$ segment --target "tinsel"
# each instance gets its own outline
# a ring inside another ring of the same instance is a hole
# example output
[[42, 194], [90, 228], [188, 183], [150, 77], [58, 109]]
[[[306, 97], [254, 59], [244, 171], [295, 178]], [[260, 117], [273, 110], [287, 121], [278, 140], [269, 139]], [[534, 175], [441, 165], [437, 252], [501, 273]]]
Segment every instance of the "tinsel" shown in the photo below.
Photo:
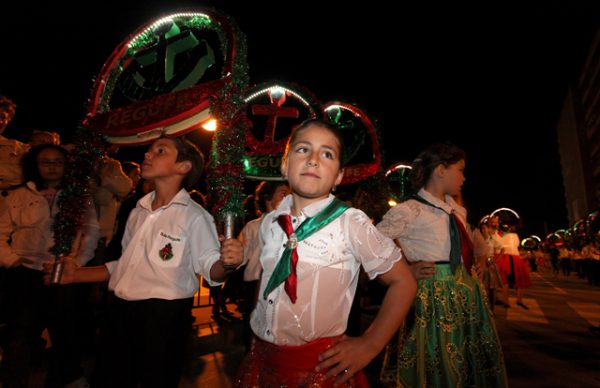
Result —
[[95, 178], [95, 167], [100, 159], [106, 154], [106, 148], [107, 144], [103, 136], [80, 125], [75, 136], [76, 149], [69, 156], [60, 194], [57, 201], [59, 210], [53, 222], [54, 244], [50, 251], [55, 255], [68, 254], [71, 250], [73, 241], [81, 227], [84, 214], [91, 205], [91, 199], [89, 191], [89, 182]]
[[[242, 171], [244, 151], [244, 132], [248, 124], [242, 111], [244, 104], [243, 95], [248, 85], [248, 74], [246, 38], [232, 18], [213, 9], [212, 10], [216, 17], [205, 18], [200, 16], [190, 18], [184, 17], [175, 17], [172, 22], [180, 28], [195, 29], [208, 29], [217, 32], [221, 45], [221, 51], [228, 56], [229, 48], [233, 44], [232, 57], [231, 80], [209, 100], [211, 115], [217, 119], [219, 129], [213, 139], [213, 148], [208, 166], [209, 206], [215, 218], [220, 219], [224, 211], [231, 211], [240, 217], [243, 215], [242, 206], [243, 202]], [[102, 95], [98, 101], [97, 113], [104, 113], [110, 111], [110, 100], [120, 76], [125, 69], [125, 65], [140, 49], [156, 43], [159, 36], [156, 25], [132, 35], [123, 55], [116, 51], [113, 56], [121, 56], [106, 75], [99, 81], [103, 84]], [[234, 38], [231, 42], [228, 39], [230, 32], [229, 25]]]
[[211, 101], [210, 111], [212, 116], [217, 117], [219, 129], [214, 136], [208, 174], [209, 193], [208, 199], [211, 212], [218, 219], [222, 219], [225, 212], [233, 212], [238, 220], [244, 216], [243, 207], [244, 194], [243, 189], [243, 182], [244, 134], [249, 124], [243, 110], [245, 104], [243, 96], [248, 86], [249, 78], [248, 73], [246, 37], [233, 20], [229, 16], [224, 16], [232, 27], [235, 45], [233, 63], [232, 80]]

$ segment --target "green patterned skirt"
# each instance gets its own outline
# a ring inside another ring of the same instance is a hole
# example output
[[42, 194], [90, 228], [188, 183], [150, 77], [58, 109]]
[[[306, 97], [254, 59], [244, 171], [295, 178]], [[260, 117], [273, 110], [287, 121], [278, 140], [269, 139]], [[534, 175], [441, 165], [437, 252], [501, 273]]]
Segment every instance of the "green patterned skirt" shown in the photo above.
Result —
[[461, 264], [453, 276], [449, 264], [436, 265], [436, 273], [432, 278], [419, 280], [417, 294], [411, 310], [403, 326], [387, 347], [381, 377], [382, 382], [394, 384], [399, 387], [507, 387], [507, 381], [503, 356], [493, 317], [486, 298], [481, 291], [477, 280], [468, 275], [466, 269]]

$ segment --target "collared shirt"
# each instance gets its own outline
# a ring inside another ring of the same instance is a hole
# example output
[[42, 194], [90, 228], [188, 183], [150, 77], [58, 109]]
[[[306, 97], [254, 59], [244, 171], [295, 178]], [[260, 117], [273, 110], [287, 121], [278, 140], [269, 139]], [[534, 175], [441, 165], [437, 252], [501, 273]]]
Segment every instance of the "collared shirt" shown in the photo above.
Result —
[[210, 279], [210, 268], [220, 257], [220, 246], [213, 218], [206, 210], [192, 200], [187, 192], [183, 189], [174, 196], [170, 203], [152, 211], [152, 203], [156, 192], [151, 192], [142, 198], [130, 214], [122, 241], [123, 253], [119, 261], [106, 263], [110, 274], [109, 289], [113, 290], [118, 297], [129, 301], [155, 298], [171, 300], [192, 297], [199, 287], [199, 280], [196, 274], [200, 274], [212, 285], [219, 285]]
[[484, 236], [482, 232], [478, 229], [476, 229], [473, 234], [474, 255], [477, 260], [484, 259], [484, 260], [490, 257], [493, 257], [495, 253], [499, 253], [502, 248], [493, 238], [492, 235]]
[[504, 249], [504, 254], [518, 256], [521, 254], [519, 253], [520, 239], [516, 233], [504, 233], [501, 235], [497, 232], [492, 235], [492, 237], [497, 245]]
[[259, 280], [262, 272], [262, 269], [259, 258], [260, 254], [260, 228], [263, 218], [263, 214], [261, 217], [257, 219], [249, 221], [243, 228], [238, 237], [244, 248], [244, 262], [246, 266], [243, 277], [244, 281], [252, 281]]
[[387, 212], [377, 227], [380, 232], [392, 239], [398, 239], [405, 257], [410, 261], [425, 261], [429, 262], [444, 261], [449, 261], [451, 245], [449, 230], [449, 214], [454, 211], [462, 223], [466, 226], [466, 210], [455, 202], [450, 196], [445, 196], [445, 203], [422, 188], [418, 193], [421, 197], [440, 208], [436, 208], [412, 199], [400, 203]]
[[[29, 182], [25, 185], [10, 191], [5, 199], [5, 209], [0, 216], [0, 266], [10, 267], [21, 257], [31, 260], [33, 262], [22, 265], [35, 270], [43, 270], [43, 261], [50, 261], [55, 260], [49, 250], [54, 246], [54, 239], [52, 224], [59, 210], [58, 201], [54, 200], [51, 207], [43, 194], [39, 192], [33, 182]], [[77, 252], [76, 260], [79, 265], [84, 265], [93, 257], [99, 236], [99, 229], [95, 212], [90, 199], [83, 217], [81, 228], [82, 235], [79, 247], [74, 247], [72, 251]], [[60, 191], [55, 195], [55, 199], [60, 197]]]
[[[364, 213], [358, 209], [350, 208], [330, 223], [306, 239], [299, 242], [297, 247], [299, 258], [297, 269], [298, 282], [297, 289], [297, 302], [293, 304], [281, 285], [264, 298], [263, 293], [276, 265], [281, 257], [288, 239], [277, 221], [278, 215], [291, 214], [292, 196], [288, 195], [281, 203], [278, 209], [266, 215], [261, 225], [260, 234], [262, 247], [260, 260], [263, 270], [258, 303], [251, 316], [251, 326], [255, 334], [263, 340], [280, 345], [300, 345], [318, 338], [340, 335], [345, 331], [348, 317], [354, 296], [361, 264], [371, 279], [390, 270], [395, 263], [402, 258], [401, 252], [394, 242], [380, 234]], [[309, 217], [313, 217], [335, 198], [331, 195], [304, 208], [298, 217], [292, 216], [292, 225], [296, 228]]]

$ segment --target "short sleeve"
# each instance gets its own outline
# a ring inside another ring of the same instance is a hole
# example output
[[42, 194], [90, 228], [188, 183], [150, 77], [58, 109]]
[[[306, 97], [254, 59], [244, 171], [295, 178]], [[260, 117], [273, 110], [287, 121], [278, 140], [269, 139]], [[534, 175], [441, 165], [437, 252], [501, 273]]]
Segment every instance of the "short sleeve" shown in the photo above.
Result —
[[347, 214], [345, 228], [346, 233], [349, 237], [349, 241], [355, 256], [360, 262], [370, 279], [373, 279], [379, 275], [388, 272], [396, 262], [402, 258], [402, 254], [400, 248], [389, 238], [383, 235], [371, 222], [371, 221], [365, 213], [356, 209], [350, 209]]
[[191, 225], [191, 229], [188, 236], [194, 236], [194, 238], [190, 238], [190, 250], [193, 264], [194, 272], [201, 274], [211, 287], [222, 283], [220, 282], [214, 282], [210, 277], [210, 272], [212, 265], [220, 259], [220, 245], [215, 225], [210, 215], [206, 214], [197, 217]]
[[410, 226], [420, 213], [421, 209], [418, 203], [413, 200], [408, 200], [397, 205], [389, 210], [384, 216], [381, 222], [377, 225], [377, 229], [384, 235], [392, 239], [399, 239], [410, 233]]

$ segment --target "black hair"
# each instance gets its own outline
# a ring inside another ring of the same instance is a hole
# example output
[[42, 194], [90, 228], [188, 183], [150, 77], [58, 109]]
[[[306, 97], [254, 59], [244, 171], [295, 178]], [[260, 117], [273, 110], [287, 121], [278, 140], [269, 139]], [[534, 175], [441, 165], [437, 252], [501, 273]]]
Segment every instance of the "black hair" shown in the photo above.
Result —
[[27, 182], [31, 181], [35, 183], [37, 190], [46, 188], [46, 182], [41, 176], [38, 165], [38, 157], [41, 152], [47, 149], [54, 149], [65, 157], [65, 165], [69, 154], [62, 146], [51, 144], [42, 144], [30, 149], [28, 153], [24, 155], [21, 162], [23, 173], [24, 181]]
[[122, 169], [125, 174], [128, 175], [133, 171], [137, 169], [140, 169], [140, 164], [132, 161], [125, 161], [121, 163]]
[[188, 140], [182, 137], [173, 138], [171, 137], [165, 137], [173, 142], [177, 150], [177, 157], [176, 162], [181, 162], [188, 161], [192, 163], [192, 167], [188, 173], [187, 173], [182, 182], [182, 187], [188, 190], [192, 189], [194, 185], [202, 175], [204, 167], [204, 156], [195, 144]]
[[413, 167], [409, 175], [410, 192], [415, 193], [426, 185], [436, 167], [440, 165], [447, 167], [460, 161], [465, 159], [465, 152], [461, 149], [449, 143], [437, 143], [429, 146], [419, 154], [417, 158], [413, 162]]
[[287, 181], [262, 181], [257, 187], [255, 191], [254, 199], [255, 203], [255, 208], [262, 213], [264, 213], [267, 211], [266, 202], [272, 200], [274, 194], [278, 187], [288, 185]]
[[294, 142], [299, 134], [301, 132], [310, 126], [315, 126], [323, 128], [327, 130], [332, 133], [338, 142], [339, 148], [339, 153], [338, 158], [340, 162], [340, 169], [344, 167], [345, 163], [345, 153], [344, 151], [345, 147], [343, 138], [338, 128], [327, 122], [323, 120], [319, 119], [307, 119], [294, 128], [291, 133], [285, 148], [284, 159], [288, 157], [288, 154], [291, 146]]

